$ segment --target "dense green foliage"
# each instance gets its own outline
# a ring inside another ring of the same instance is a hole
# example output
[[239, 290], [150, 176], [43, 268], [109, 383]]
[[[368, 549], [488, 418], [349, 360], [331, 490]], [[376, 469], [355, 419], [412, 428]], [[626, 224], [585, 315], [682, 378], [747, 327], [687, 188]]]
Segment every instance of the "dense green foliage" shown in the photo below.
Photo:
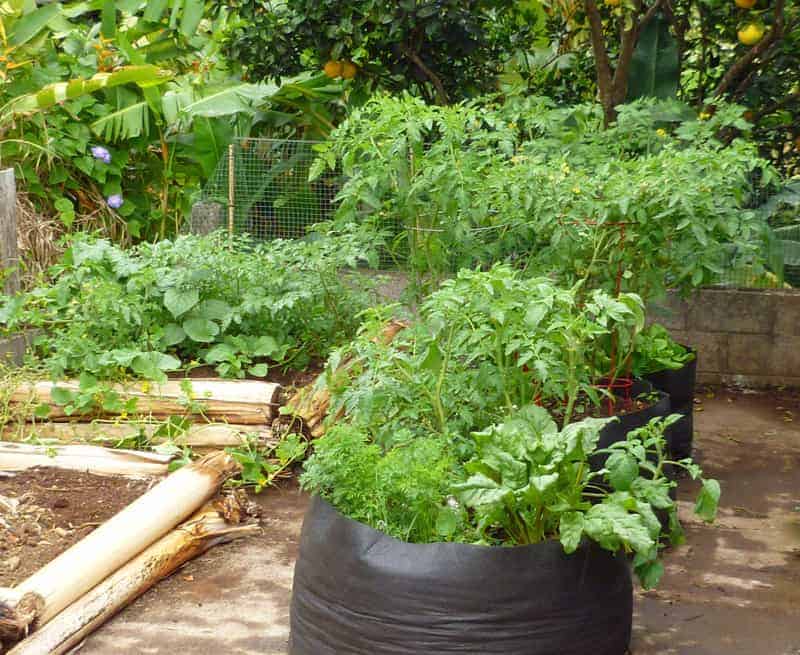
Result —
[[[379, 445], [386, 446], [411, 435], [438, 434], [455, 439], [496, 422], [515, 408], [536, 401], [555, 406], [565, 426], [571, 421], [577, 404], [586, 412], [585, 402], [598, 402], [602, 393], [593, 386], [597, 379], [619, 375], [601, 354], [613, 333], [623, 354], [632, 351], [636, 333], [644, 326], [644, 309], [640, 299], [629, 293], [614, 299], [600, 289], [582, 297], [578, 289], [560, 289], [545, 278], [527, 278], [505, 266], [496, 266], [485, 272], [463, 270], [427, 298], [419, 309], [419, 320], [387, 344], [377, 337], [384, 321], [378, 312], [353, 343], [332, 355], [327, 372], [327, 383], [332, 392], [331, 412], [341, 409], [346, 416], [369, 433]], [[355, 362], [343, 372], [336, 369], [339, 362], [351, 356]]]
[[329, 60], [344, 60], [356, 64], [355, 83], [364, 90], [386, 89], [394, 91], [409, 89], [441, 104], [490, 90], [503, 63], [519, 48], [525, 50], [533, 46], [536, 34], [543, 26], [544, 15], [538, 3], [506, 0], [406, 0], [390, 3], [373, 0], [358, 0], [344, 3], [337, 0], [290, 0], [286, 2], [226, 2], [244, 19], [231, 28], [227, 50], [233, 59], [243, 63], [251, 75], [259, 79], [272, 79], [284, 75], [293, 75], [308, 67], [322, 67]]
[[0, 114], [3, 163], [14, 165], [22, 186], [41, 215], [57, 218], [65, 232], [79, 227], [100, 227], [118, 241], [176, 234], [203, 182], [211, 175], [220, 156], [232, 139], [262, 132], [318, 136], [332, 129], [330, 104], [341, 96], [342, 86], [319, 74], [304, 74], [277, 84], [252, 84], [241, 81], [238, 67], [229, 65], [221, 55], [219, 37], [233, 18], [227, 10], [212, 11], [204, 0], [171, 3], [131, 0], [125, 2], [53, 3], [39, 8], [26, 2], [3, 19], [9, 48], [0, 72]]
[[364, 260], [372, 249], [370, 238], [352, 234], [317, 233], [313, 240], [279, 241], [253, 246], [243, 238], [230, 242], [219, 234], [207, 237], [184, 237], [123, 250], [103, 240], [77, 238], [54, 273], [55, 282], [0, 303], [0, 326], [11, 331], [24, 327], [43, 328], [34, 353], [44, 361], [55, 378], [82, 372], [113, 378], [127, 372], [156, 380], [164, 378], [166, 372], [208, 363], [224, 377], [265, 376], [272, 365], [303, 368], [312, 357], [326, 356], [329, 348], [345, 340], [356, 329], [358, 312], [369, 304], [369, 295], [344, 280], [339, 272]]
[[622, 107], [616, 125], [604, 131], [602, 114], [596, 106], [558, 108], [545, 98], [520, 98], [501, 104], [487, 103], [447, 107], [428, 106], [418, 99], [378, 97], [353, 114], [334, 134], [328, 150], [322, 152], [319, 167], [340, 160], [348, 179], [340, 195], [339, 219], [366, 222], [395, 230], [398, 258], [406, 255], [420, 282], [434, 280], [460, 267], [500, 260], [521, 261], [534, 270], [557, 274], [569, 285], [583, 279], [590, 288], [635, 292], [648, 299], [661, 295], [668, 284], [684, 292], [717, 280], [723, 271], [746, 262], [761, 270], [757, 255], [765, 223], [752, 206], [754, 197], [777, 182], [776, 175], [751, 144], [739, 138], [726, 147], [714, 136], [727, 126], [747, 128], [736, 107], [721, 109], [708, 120], [687, 119], [674, 103], [641, 102]]

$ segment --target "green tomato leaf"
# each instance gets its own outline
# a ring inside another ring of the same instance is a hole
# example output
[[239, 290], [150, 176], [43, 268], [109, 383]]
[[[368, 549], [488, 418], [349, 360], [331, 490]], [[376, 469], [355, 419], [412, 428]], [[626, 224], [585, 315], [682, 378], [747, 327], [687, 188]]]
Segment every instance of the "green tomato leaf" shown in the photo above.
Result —
[[184, 331], [191, 340], [201, 343], [210, 343], [219, 334], [220, 330], [219, 326], [211, 320], [205, 319], [195, 318], [184, 321], [182, 326]]

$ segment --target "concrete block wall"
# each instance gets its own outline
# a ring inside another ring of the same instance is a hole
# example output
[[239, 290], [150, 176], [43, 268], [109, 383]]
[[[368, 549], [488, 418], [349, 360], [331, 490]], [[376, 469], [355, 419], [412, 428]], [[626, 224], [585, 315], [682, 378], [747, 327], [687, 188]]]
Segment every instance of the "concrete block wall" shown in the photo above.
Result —
[[698, 381], [705, 383], [735, 384], [748, 387], [787, 386], [800, 386], [800, 292], [793, 290], [759, 290], [710, 288], [701, 290], [685, 302], [674, 295], [664, 303], [650, 308], [650, 318], [665, 325], [677, 340], [698, 348]]

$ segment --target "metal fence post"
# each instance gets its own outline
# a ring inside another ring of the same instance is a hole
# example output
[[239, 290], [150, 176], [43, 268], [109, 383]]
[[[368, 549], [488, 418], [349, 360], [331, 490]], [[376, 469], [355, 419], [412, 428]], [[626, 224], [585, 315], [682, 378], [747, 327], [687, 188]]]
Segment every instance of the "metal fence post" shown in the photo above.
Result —
[[15, 295], [20, 289], [20, 283], [18, 270], [19, 258], [17, 238], [16, 194], [15, 177], [13, 168], [0, 170], [0, 280], [4, 294]]

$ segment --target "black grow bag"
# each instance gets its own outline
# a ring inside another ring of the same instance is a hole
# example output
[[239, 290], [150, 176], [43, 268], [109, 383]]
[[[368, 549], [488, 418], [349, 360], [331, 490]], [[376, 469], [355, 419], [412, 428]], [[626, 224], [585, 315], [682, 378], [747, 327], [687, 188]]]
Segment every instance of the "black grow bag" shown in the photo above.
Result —
[[615, 556], [591, 542], [568, 557], [559, 542], [551, 541], [529, 546], [502, 548], [449, 543], [413, 544], [402, 542], [344, 516], [323, 500], [315, 497], [305, 518], [294, 578], [291, 611], [290, 655], [434, 655], [450, 653], [485, 655], [624, 655], [629, 645], [632, 621], [632, 585], [629, 566], [624, 556]]
[[[604, 426], [599, 435], [598, 448], [608, 448], [613, 443], [626, 440], [629, 432], [645, 425], [652, 419], [658, 417], [665, 417], [671, 413], [671, 404], [670, 397], [662, 391], [654, 389], [651, 383], [641, 380], [635, 380], [631, 392], [633, 399], [642, 394], [654, 392], [658, 395], [658, 400], [653, 404], [640, 410], [628, 412], [617, 416], [617, 420], [611, 422]], [[608, 457], [607, 455], [596, 455], [590, 458], [590, 463], [593, 469], [597, 470], [603, 466]]]
[[683, 418], [670, 428], [668, 435], [668, 441], [670, 452], [674, 458], [679, 459], [690, 457], [692, 452], [693, 438], [693, 405], [697, 366], [697, 351], [689, 346], [683, 346], [695, 354], [695, 358], [679, 369], [661, 371], [644, 376], [656, 388], [668, 394], [671, 400], [671, 412], [681, 414]]

